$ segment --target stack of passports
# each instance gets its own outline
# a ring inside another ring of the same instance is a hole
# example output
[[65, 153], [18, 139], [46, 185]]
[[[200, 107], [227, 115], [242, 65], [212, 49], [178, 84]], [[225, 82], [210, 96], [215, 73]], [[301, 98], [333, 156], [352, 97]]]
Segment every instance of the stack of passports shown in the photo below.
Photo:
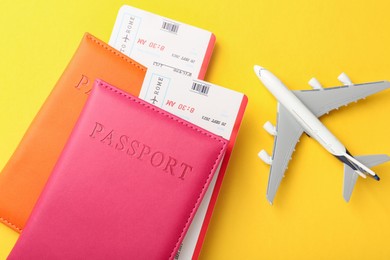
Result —
[[9, 257], [13, 259], [173, 259], [216, 169], [219, 165], [226, 148], [226, 140], [168, 113], [100, 80], [97, 80], [74, 129], [36, 205], [26, 226]]
[[87, 33], [72, 59], [34, 120], [11, 158], [0, 175], [0, 221], [22, 234], [8, 259], [173, 259], [176, 254], [209, 184], [224, 155], [227, 144], [226, 140], [141, 100], [137, 98], [145, 76], [146, 68]]

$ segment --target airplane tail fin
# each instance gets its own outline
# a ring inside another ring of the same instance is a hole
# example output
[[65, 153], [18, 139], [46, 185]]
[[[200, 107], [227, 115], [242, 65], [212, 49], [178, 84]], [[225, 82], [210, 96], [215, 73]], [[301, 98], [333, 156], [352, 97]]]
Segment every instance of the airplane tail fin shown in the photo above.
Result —
[[372, 167], [390, 161], [390, 156], [384, 154], [376, 155], [357, 156], [353, 158], [356, 160], [349, 160], [353, 165], [357, 167], [358, 170], [355, 170], [346, 164], [344, 164], [344, 179], [343, 196], [346, 202], [349, 201], [357, 179], [361, 172], [357, 172], [361, 169], [364, 173], [367, 171], [363, 168]]

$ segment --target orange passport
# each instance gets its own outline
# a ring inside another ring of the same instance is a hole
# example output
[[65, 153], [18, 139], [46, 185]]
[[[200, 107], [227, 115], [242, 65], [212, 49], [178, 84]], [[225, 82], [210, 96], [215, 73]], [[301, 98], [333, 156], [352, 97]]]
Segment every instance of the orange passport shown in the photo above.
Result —
[[87, 33], [82, 40], [75, 54], [59, 80], [29, 127], [14, 153], [0, 174], [0, 221], [18, 232], [22, 231], [29, 216], [75, 124], [91, 90], [95, 79], [100, 78], [112, 84], [133, 95], [138, 96], [146, 72], [146, 68], [128, 57]]

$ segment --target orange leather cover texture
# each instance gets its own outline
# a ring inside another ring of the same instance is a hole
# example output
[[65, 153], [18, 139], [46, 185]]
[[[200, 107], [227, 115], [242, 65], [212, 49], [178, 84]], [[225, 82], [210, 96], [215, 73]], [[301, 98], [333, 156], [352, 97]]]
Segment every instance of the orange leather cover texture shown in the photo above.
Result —
[[21, 232], [44, 186], [58, 159], [86, 101], [95, 79], [100, 78], [112, 84], [133, 95], [138, 96], [146, 73], [146, 68], [91, 35], [87, 33], [82, 40], [75, 54], [59, 80], [29, 127], [14, 153], [0, 174], [0, 221], [7, 225], [16, 231]]

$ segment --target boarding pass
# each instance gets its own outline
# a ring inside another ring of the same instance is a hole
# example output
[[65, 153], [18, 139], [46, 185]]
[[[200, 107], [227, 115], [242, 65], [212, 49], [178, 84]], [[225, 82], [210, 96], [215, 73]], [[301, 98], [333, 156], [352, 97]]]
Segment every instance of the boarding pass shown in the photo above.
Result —
[[146, 74], [142, 88], [139, 97], [144, 100], [184, 119], [228, 140], [230, 138], [243, 97], [244, 94], [197, 79], [188, 78], [184, 76], [179, 77], [173, 72], [167, 69], [161, 69], [155, 70], [149, 69]]
[[211, 56], [215, 41], [215, 37], [211, 32], [164, 17], [141, 10], [130, 6], [123, 5], [119, 12], [108, 44], [147, 67], [151, 67], [154, 63], [171, 70], [178, 74], [196, 78], [203, 79]]

